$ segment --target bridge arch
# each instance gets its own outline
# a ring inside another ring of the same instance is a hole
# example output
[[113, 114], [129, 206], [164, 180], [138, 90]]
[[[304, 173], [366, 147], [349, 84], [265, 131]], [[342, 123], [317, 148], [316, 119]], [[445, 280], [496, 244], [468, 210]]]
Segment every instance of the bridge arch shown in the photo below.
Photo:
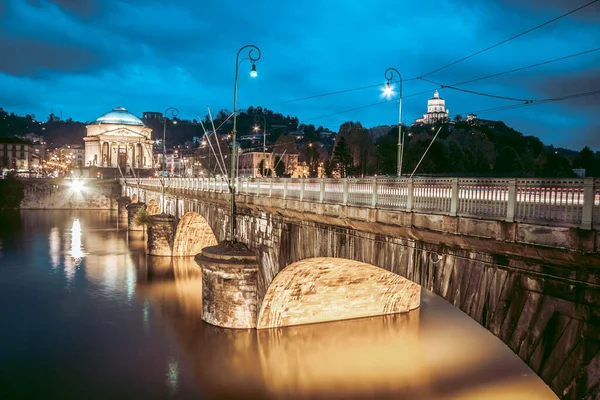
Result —
[[157, 201], [153, 199], [149, 201], [146, 209], [149, 214], [152, 215], [158, 214], [160, 213], [160, 209]]
[[366, 317], [406, 312], [418, 308], [420, 304], [421, 286], [403, 277], [370, 264], [342, 258], [320, 257], [305, 259], [292, 263], [278, 274], [268, 288], [263, 300], [257, 320], [257, 329], [270, 328]]
[[192, 256], [200, 253], [204, 247], [213, 246], [217, 244], [217, 239], [212, 229], [204, 217], [196, 212], [187, 212], [179, 221], [175, 235], [173, 245], [173, 256]]

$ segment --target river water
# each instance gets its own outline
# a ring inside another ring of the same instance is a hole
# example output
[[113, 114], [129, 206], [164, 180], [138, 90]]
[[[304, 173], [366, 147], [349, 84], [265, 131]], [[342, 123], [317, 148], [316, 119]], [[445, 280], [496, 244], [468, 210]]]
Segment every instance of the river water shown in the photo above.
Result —
[[294, 398], [459, 399], [557, 399], [553, 392], [509, 348], [455, 307], [430, 292], [424, 291], [420, 309], [406, 314], [257, 331], [241, 331], [216, 328], [201, 321], [201, 282], [198, 268], [191, 258], [171, 259], [146, 256], [144, 234], [118, 229], [116, 213], [81, 211], [23, 211], [0, 214], [0, 399], [122, 399]]

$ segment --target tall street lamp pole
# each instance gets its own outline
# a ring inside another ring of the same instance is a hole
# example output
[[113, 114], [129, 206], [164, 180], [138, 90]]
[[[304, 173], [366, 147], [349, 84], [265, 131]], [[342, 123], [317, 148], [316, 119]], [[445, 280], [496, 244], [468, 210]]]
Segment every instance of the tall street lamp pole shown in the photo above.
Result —
[[[234, 244], [237, 240], [237, 213], [235, 201], [236, 166], [237, 157], [236, 156], [237, 151], [236, 147], [237, 119], [237, 94], [239, 65], [246, 59], [252, 61], [252, 66], [250, 74], [251, 77], [257, 77], [255, 62], [261, 58], [261, 51], [256, 45], [246, 45], [238, 50], [236, 57], [236, 66], [234, 86], [233, 109], [232, 153], [231, 162], [230, 189], [231, 195], [231, 240]], [[246, 49], [249, 49], [247, 57], [239, 60], [240, 53]], [[257, 55], [254, 57], [252, 53], [256, 51]]]
[[[266, 157], [266, 119], [264, 115], [259, 116], [255, 115], [254, 119], [257, 124], [262, 116], [263, 121], [263, 169], [261, 173], [263, 178], [265, 177]], [[258, 131], [258, 126], [255, 126], [255, 131]]]
[[161, 191], [162, 201], [161, 199], [162, 205], [161, 203], [162, 212], [166, 214], [165, 205], [165, 197], [166, 175], [166, 126], [167, 116], [170, 111], [171, 113], [171, 118], [174, 119], [178, 114], [178, 109], [174, 107], [170, 107], [165, 110], [163, 117], [163, 159], [162, 178], [161, 176], [162, 186]]
[[397, 168], [397, 176], [402, 177], [403, 154], [404, 150], [404, 135], [402, 131], [402, 79], [401, 75], [397, 69], [393, 68], [389, 68], [385, 70], [385, 78], [387, 79], [386, 86], [384, 90], [385, 95], [392, 96], [393, 92], [390, 82], [394, 80], [394, 72], [397, 74], [398, 78], [396, 81], [399, 87], [399, 100], [398, 139], [398, 152], [397, 157], [398, 161]]

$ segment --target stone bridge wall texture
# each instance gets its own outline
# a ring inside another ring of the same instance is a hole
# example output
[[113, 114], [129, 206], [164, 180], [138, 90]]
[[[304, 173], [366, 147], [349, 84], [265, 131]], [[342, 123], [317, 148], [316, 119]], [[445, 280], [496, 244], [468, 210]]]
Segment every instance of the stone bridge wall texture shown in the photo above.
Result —
[[30, 180], [25, 180], [24, 197], [20, 205], [20, 209], [89, 209], [108, 210], [117, 209], [117, 198], [120, 192], [120, 187], [118, 181], [110, 180], [86, 180], [84, 189], [80, 191], [74, 191], [66, 180], [61, 180], [32, 179]]
[[[320, 222], [308, 213], [298, 213], [295, 218], [286, 217], [282, 209], [274, 209], [238, 203], [238, 237], [255, 253], [259, 259], [258, 302], [260, 306], [269, 286], [279, 271], [296, 261], [316, 257], [333, 257], [350, 259], [374, 265], [409, 279], [434, 292], [459, 308], [499, 338], [526, 362], [562, 399], [600, 399], [600, 296], [597, 253], [581, 260], [581, 254], [570, 252], [566, 257], [563, 249], [539, 249], [522, 244], [523, 254], [557, 252], [556, 259], [573, 260], [560, 264], [549, 265], [539, 260], [505, 255], [503, 243], [493, 240], [484, 241], [476, 250], [447, 245], [453, 241], [447, 233], [427, 231], [428, 240], [417, 240], [409, 235], [399, 235], [384, 225], [376, 234], [349, 220], [335, 223]], [[180, 196], [185, 211], [195, 211], [205, 217], [219, 241], [226, 239], [230, 221], [228, 202], [217, 197], [200, 199]]]

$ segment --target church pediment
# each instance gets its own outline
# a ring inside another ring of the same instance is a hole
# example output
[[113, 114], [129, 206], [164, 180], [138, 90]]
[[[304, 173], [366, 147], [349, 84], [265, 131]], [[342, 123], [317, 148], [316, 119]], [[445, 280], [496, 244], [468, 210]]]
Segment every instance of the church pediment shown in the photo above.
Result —
[[111, 130], [104, 131], [97, 134], [96, 136], [106, 138], [104, 139], [110, 138], [122, 138], [120, 139], [131, 138], [137, 139], [144, 138], [150, 138], [150, 130], [146, 130], [146, 129], [141, 132], [137, 132], [133, 130], [123, 127], [119, 127], [119, 128]]

